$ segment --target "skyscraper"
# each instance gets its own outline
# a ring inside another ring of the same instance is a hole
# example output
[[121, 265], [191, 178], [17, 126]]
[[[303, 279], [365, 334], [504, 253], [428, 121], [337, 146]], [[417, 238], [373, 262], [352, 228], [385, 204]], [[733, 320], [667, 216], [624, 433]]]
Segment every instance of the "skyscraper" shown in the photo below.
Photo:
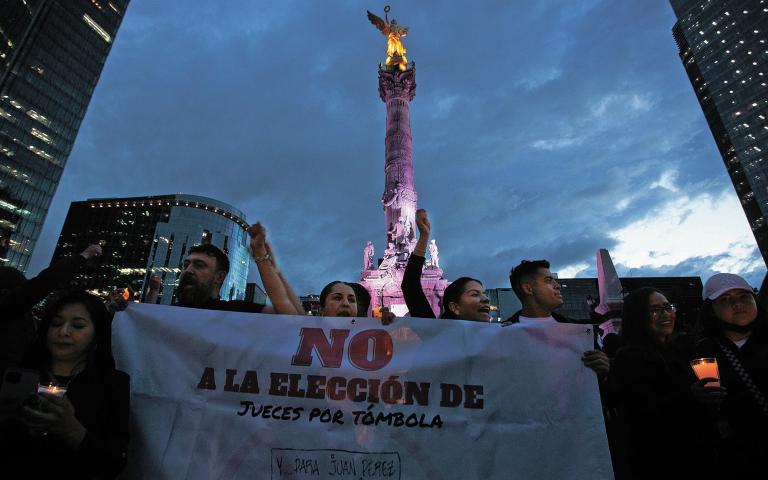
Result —
[[678, 20], [673, 29], [673, 36], [678, 46], [680, 56], [755, 237], [764, 260], [768, 263], [768, 163], [766, 156], [768, 145], [768, 0], [670, 0]]
[[221, 297], [226, 300], [245, 299], [249, 262], [247, 224], [244, 214], [227, 204], [210, 198], [188, 195], [166, 195], [144, 197], [91, 199], [71, 204], [52, 259], [78, 254], [89, 244], [101, 244], [104, 252], [95, 267], [80, 274], [75, 281], [77, 286], [103, 294], [116, 288], [130, 287], [139, 292], [143, 291], [146, 280], [153, 274], [162, 276], [159, 303], [168, 304], [173, 302], [183, 261], [189, 248], [195, 244], [210, 243], [219, 247], [229, 256], [230, 270], [221, 289]]
[[130, 0], [5, 0], [0, 3], [0, 264], [25, 270], [27, 266], [89, 102]]

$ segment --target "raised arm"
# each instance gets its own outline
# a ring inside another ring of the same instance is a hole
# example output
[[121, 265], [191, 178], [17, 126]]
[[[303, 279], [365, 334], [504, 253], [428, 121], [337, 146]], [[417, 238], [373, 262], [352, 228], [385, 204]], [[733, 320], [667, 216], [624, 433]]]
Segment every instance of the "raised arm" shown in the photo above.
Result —
[[269, 253], [266, 240], [266, 230], [259, 222], [249, 228], [248, 232], [251, 237], [250, 247], [252, 256], [257, 265], [262, 282], [266, 293], [274, 308], [275, 313], [293, 315], [300, 315], [304, 313], [302, 309], [297, 309], [289, 295], [291, 295], [273, 262], [272, 257]]
[[267, 253], [270, 257], [276, 272], [291, 302], [299, 313], [303, 316], [306, 312], [300, 300], [293, 290], [289, 283], [284, 277], [277, 263], [275, 255], [269, 242], [265, 242]]
[[427, 213], [424, 209], [419, 209], [416, 213], [416, 223], [419, 233], [419, 237], [415, 247], [409, 258], [403, 277], [401, 287], [406, 304], [412, 317], [431, 318], [437, 318], [431, 307], [423, 291], [421, 283], [421, 275], [425, 260], [426, 249], [429, 239], [431, 228]]
[[98, 245], [90, 245], [80, 254], [62, 259], [43, 270], [35, 277], [12, 289], [0, 299], [0, 309], [3, 318], [11, 319], [26, 312], [43, 299], [51, 292], [70, 282], [86, 262], [101, 255], [103, 249]]

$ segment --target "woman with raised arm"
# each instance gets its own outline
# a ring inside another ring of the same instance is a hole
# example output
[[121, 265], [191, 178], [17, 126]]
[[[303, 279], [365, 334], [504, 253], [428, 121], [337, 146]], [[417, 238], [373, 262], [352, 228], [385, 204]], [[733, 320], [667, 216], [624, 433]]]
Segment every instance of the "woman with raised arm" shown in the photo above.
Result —
[[269, 299], [272, 304], [272, 308], [267, 306], [261, 313], [272, 313], [292, 315], [304, 315], [305, 311], [299, 300], [277, 266], [273, 250], [266, 239], [267, 233], [265, 227], [257, 223], [248, 228], [248, 233], [251, 237], [250, 246], [251, 254], [257, 266], [265, 290]]
[[[415, 247], [409, 258], [403, 277], [401, 287], [406, 304], [412, 317], [432, 318], [436, 317], [423, 291], [421, 283], [421, 275], [425, 260], [426, 251], [431, 229], [431, 225], [425, 209], [419, 209], [416, 213], [416, 223], [419, 233], [419, 237]], [[439, 318], [472, 320], [477, 321], [490, 321], [490, 304], [480, 281], [469, 277], [461, 277], [447, 286], [442, 299], [442, 312]]]
[[106, 479], [116, 477], [125, 464], [128, 439], [129, 395], [129, 375], [115, 369], [111, 349], [110, 317], [101, 299], [85, 292], [73, 292], [55, 300], [42, 319], [35, 342], [25, 358], [24, 366], [39, 373], [40, 393], [29, 399], [15, 421], [4, 424], [0, 437], [0, 450], [5, 472], [27, 470], [27, 474], [20, 474], [20, 478], [52, 477], [87, 479]]

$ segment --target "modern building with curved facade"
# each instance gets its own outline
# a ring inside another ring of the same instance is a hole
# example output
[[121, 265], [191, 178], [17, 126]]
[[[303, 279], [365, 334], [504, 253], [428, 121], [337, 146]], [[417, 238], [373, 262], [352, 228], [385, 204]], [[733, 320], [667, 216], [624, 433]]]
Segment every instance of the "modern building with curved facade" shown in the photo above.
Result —
[[136, 292], [136, 297], [142, 295], [149, 276], [156, 274], [161, 276], [162, 286], [159, 303], [170, 304], [174, 301], [175, 290], [180, 276], [182, 263], [190, 247], [197, 244], [208, 243], [218, 246], [229, 256], [230, 270], [221, 290], [222, 300], [244, 299], [249, 265], [247, 223], [244, 214], [230, 205], [207, 197], [180, 194], [158, 196], [90, 199], [71, 203], [52, 261], [81, 252], [87, 245], [97, 243], [103, 247], [103, 254], [93, 267], [85, 269], [76, 280], [78, 286], [101, 293], [129, 286]]

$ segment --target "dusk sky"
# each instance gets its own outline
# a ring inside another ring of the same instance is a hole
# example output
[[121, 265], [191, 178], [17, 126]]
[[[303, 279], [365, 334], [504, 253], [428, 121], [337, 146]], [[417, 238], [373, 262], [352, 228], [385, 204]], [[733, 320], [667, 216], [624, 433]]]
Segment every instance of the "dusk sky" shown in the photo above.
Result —
[[[480, 2], [390, 1], [390, 16], [411, 29], [404, 42], [409, 60], [416, 61], [416, 95], [411, 104], [415, 181], [420, 207], [428, 210], [447, 279], [467, 275], [481, 279], [487, 288], [509, 287], [508, 270], [522, 259], [549, 259], [560, 277], [595, 276], [595, 251], [608, 247], [620, 276], [702, 276], [704, 281], [715, 271], [739, 272], [758, 287], [766, 269], [683, 67], [671, 31], [675, 18], [668, 1], [554, 0]], [[359, 280], [365, 242], [373, 240], [378, 258], [384, 249], [385, 228], [382, 208], [385, 106], [378, 96], [377, 64], [385, 60], [385, 37], [366, 20], [366, 8], [383, 17], [384, 3], [353, 1], [249, 1], [209, 2], [133, 0], [129, 6], [71, 154], [28, 271], [32, 276], [49, 263], [70, 202], [88, 198], [183, 193], [213, 197], [245, 211], [248, 221], [265, 223], [283, 272], [299, 294], [316, 293], [330, 280]]]

